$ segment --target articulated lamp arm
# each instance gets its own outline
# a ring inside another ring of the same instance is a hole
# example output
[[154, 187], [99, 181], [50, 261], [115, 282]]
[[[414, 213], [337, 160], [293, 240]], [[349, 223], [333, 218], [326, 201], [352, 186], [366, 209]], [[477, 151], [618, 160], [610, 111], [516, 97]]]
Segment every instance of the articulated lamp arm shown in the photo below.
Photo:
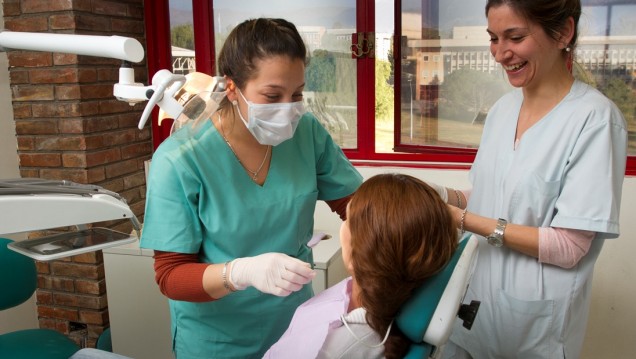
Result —
[[169, 70], [161, 70], [153, 76], [152, 85], [144, 86], [140, 83], [134, 83], [134, 72], [129, 63], [142, 61], [144, 57], [144, 49], [139, 41], [129, 37], [65, 34], [15, 32], [3, 30], [0, 33], [0, 52], [11, 49], [16, 50], [43, 51], [111, 58], [123, 60], [119, 73], [119, 81], [114, 87], [114, 96], [119, 100], [127, 102], [132, 105], [139, 102], [149, 100], [137, 127], [142, 130], [149, 117], [152, 109], [156, 104], [173, 118], [177, 118], [183, 110], [182, 106], [171, 96], [185, 84], [185, 76], [172, 74]]

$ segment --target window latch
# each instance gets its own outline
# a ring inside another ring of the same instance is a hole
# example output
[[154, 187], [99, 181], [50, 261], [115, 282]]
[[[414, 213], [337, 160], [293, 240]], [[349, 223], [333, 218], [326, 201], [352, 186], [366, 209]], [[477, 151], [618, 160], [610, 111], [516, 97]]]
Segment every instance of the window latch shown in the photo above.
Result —
[[351, 46], [352, 58], [374, 58], [375, 48], [375, 32], [359, 32], [352, 34], [352, 44]]

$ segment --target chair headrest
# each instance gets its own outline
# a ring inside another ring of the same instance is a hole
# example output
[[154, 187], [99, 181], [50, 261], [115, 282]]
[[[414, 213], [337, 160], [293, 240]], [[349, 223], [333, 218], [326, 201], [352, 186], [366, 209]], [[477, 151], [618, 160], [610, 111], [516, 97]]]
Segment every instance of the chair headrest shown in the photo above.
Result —
[[36, 289], [37, 285], [37, 272], [34, 260], [8, 248], [7, 245], [13, 241], [6, 238], [0, 238], [0, 288], [4, 288], [0, 297], [0, 310], [11, 308], [24, 302], [32, 296]]
[[402, 332], [414, 343], [425, 343], [440, 347], [447, 341], [468, 285], [469, 280], [473, 270], [477, 252], [477, 238], [470, 233], [466, 233], [461, 239], [458, 247], [451, 259], [444, 269], [430, 278], [419, 288], [414, 292], [413, 296], [402, 308], [396, 319], [396, 323]]

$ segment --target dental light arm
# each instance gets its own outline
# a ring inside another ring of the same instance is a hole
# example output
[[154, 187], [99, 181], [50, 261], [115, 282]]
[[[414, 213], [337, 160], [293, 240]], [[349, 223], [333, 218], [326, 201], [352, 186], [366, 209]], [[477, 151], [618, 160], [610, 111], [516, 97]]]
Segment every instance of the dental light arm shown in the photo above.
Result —
[[119, 59], [123, 61], [119, 73], [119, 82], [114, 85], [113, 94], [118, 100], [127, 102], [131, 105], [148, 100], [137, 127], [142, 129], [150, 116], [152, 110], [156, 104], [171, 117], [176, 119], [183, 111], [183, 106], [172, 97], [185, 83], [185, 76], [172, 74], [169, 70], [160, 70], [153, 76], [151, 85], [145, 86], [134, 81], [134, 71], [129, 62], [141, 62], [144, 57], [144, 51], [142, 46], [136, 39], [118, 36], [108, 36], [17, 32], [16, 32], [1, 30], [0, 35], [0, 52], [11, 49], [16, 50], [43, 51], [56, 52]]
[[130, 38], [118, 36], [106, 36], [63, 34], [39, 33], [18, 32], [6, 31], [4, 30], [0, 32], [0, 51], [5, 51], [8, 49], [14, 49], [36, 51], [45, 51], [75, 54], [119, 59], [132, 62], [140, 62], [144, 56], [144, 51], [142, 46], [137, 40]]

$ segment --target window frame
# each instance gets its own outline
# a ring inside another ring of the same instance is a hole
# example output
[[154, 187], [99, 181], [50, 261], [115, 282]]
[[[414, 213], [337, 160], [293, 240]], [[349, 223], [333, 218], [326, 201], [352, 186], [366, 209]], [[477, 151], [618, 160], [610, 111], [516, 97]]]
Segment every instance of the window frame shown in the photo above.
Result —
[[[357, 59], [358, 116], [357, 121], [357, 148], [342, 150], [355, 165], [378, 166], [391, 166], [436, 169], [469, 169], [473, 162], [477, 153], [476, 149], [435, 146], [418, 146], [401, 144], [399, 138], [401, 131], [400, 117], [401, 79], [399, 75], [394, 77], [394, 144], [399, 152], [389, 153], [375, 152], [375, 58], [365, 58]], [[148, 68], [149, 80], [159, 70], [172, 68], [171, 58], [169, 4], [169, 0], [144, 0], [146, 34], [154, 34], [146, 39], [146, 61]], [[213, 75], [215, 71], [215, 65], [213, 0], [193, 1], [193, 24], [195, 35], [196, 63], [197, 71]], [[357, 32], [375, 32], [375, 1], [356, 0]], [[152, 124], [153, 146], [155, 150], [169, 134], [169, 126], [157, 126], [158, 109], [154, 108], [152, 115]], [[394, 39], [401, 39], [401, 0], [394, 0]], [[636, 156], [627, 156], [626, 176], [636, 176]], [[394, 58], [401, 59], [401, 50], [400, 41], [393, 41]], [[394, 73], [401, 74], [401, 61], [396, 61], [394, 65]]]

